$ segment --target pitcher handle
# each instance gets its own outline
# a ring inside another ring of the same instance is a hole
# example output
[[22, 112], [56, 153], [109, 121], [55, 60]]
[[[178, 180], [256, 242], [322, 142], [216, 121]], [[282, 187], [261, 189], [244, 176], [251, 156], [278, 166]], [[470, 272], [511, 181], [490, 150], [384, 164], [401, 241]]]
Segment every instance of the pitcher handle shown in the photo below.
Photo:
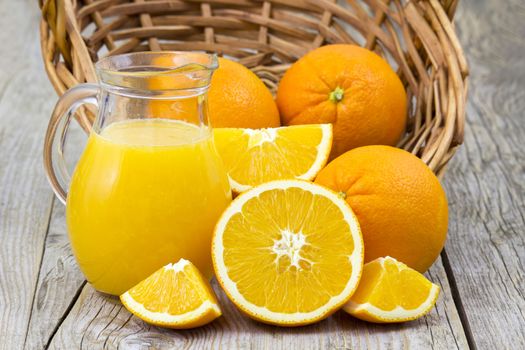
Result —
[[[64, 147], [67, 137], [68, 128], [72, 117], [77, 109], [83, 104], [92, 104], [98, 107], [97, 95], [99, 91], [99, 85], [87, 83], [75, 86], [64, 93], [59, 99], [53, 111], [46, 133], [43, 152], [44, 164], [47, 177], [55, 194], [62, 203], [66, 204], [67, 193], [66, 189], [70, 180], [70, 176], [67, 170], [64, 157]], [[54, 152], [57, 156], [55, 161]], [[61, 139], [56, 140], [57, 136]]]

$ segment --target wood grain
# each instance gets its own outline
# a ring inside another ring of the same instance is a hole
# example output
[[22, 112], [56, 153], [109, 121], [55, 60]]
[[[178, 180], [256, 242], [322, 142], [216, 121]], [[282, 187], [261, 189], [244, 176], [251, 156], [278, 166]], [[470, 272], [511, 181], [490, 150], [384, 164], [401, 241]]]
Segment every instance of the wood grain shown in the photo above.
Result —
[[127, 312], [116, 299], [97, 293], [88, 285], [83, 286], [83, 279], [72, 257], [65, 233], [63, 207], [55, 204], [46, 236], [52, 206], [51, 193], [45, 180], [41, 163], [42, 140], [49, 113], [56, 98], [43, 72], [37, 37], [39, 13], [35, 2], [0, 0], [0, 15], [4, 20], [0, 37], [4, 44], [0, 63], [0, 349], [43, 348], [49, 342], [52, 349], [202, 348], [341, 349], [437, 349], [468, 349], [467, 340], [455, 304], [459, 306], [472, 345], [479, 349], [525, 349], [525, 116], [525, 6], [521, 0], [466, 0], [460, 3], [457, 28], [471, 67], [470, 94], [465, 141], [445, 177], [451, 217], [445, 260], [449, 277], [439, 260], [427, 276], [443, 288], [436, 308], [426, 318], [400, 325], [373, 325], [356, 320], [341, 312], [316, 325], [293, 329], [285, 329], [259, 324], [240, 314], [216, 287], [225, 316], [205, 327], [190, 331], [171, 331], [147, 325]]
[[456, 282], [475, 345], [480, 349], [525, 349], [525, 142], [525, 5], [522, 0], [494, 1], [483, 0], [460, 3], [457, 25], [460, 38], [469, 59], [471, 71], [470, 90], [464, 146], [459, 151], [445, 177], [446, 187], [452, 214], [446, 251]]
[[43, 73], [43, 68], [37, 36], [39, 16], [37, 4], [29, 1], [3, 1], [0, 7], [0, 16], [2, 20], [2, 30], [0, 30], [0, 40], [3, 44], [2, 52], [0, 56], [0, 318], [0, 349], [19, 349], [23, 347], [27, 331], [48, 223], [52, 196], [43, 173], [41, 150], [46, 122], [55, 94]]
[[76, 299], [77, 295], [85, 284], [85, 280], [79, 269], [71, 250], [65, 224], [65, 208], [59, 201], [55, 200], [47, 237], [37, 286], [26, 340], [26, 349], [44, 349], [56, 330], [69, 311]]
[[241, 314], [229, 301], [215, 282], [214, 284], [224, 315], [213, 323], [199, 329], [183, 331], [168, 330], [148, 325], [128, 312], [120, 303], [118, 298], [106, 296], [95, 291], [90, 285], [86, 285], [75, 305], [63, 323], [50, 344], [51, 349], [77, 348], [82, 349], [125, 349], [130, 348], [145, 349], [149, 348], [160, 349], [285, 349], [382, 349], [390, 348], [399, 349], [409, 348], [418, 349], [467, 349], [467, 342], [452, 299], [444, 270], [439, 261], [427, 276], [440, 285], [443, 291], [436, 307], [428, 316], [416, 321], [399, 325], [375, 325], [359, 321], [340, 311], [325, 321], [314, 325], [292, 329], [281, 328], [258, 323]]

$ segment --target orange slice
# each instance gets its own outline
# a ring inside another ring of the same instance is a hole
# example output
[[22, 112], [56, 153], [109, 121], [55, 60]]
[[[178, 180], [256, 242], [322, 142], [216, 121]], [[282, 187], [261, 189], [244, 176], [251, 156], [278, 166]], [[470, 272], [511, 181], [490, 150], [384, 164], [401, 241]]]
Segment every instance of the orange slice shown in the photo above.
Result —
[[177, 263], [166, 265], [120, 296], [121, 301], [129, 311], [146, 322], [159, 326], [180, 329], [192, 328], [204, 325], [222, 315], [218, 303], [209, 283], [192, 263], [182, 258]]
[[347, 302], [357, 287], [361, 273], [364, 256], [363, 242], [358, 222], [348, 204], [334, 192], [313, 183], [297, 180], [281, 180], [263, 184], [242, 194], [233, 201], [223, 214], [216, 226], [212, 243], [212, 256], [217, 279], [233, 303], [252, 318], [267, 323], [284, 326], [298, 326], [312, 323], [327, 317]]
[[353, 316], [366, 321], [380, 323], [402, 322], [417, 319], [430, 311], [436, 303], [440, 288], [426, 279], [423, 275], [391, 257], [376, 259], [366, 264], [357, 290], [349, 302], [345, 305], [344, 310]]
[[230, 183], [233, 191], [240, 193], [265, 182], [283, 179], [295, 179], [312, 180], [327, 162], [330, 153], [332, 142], [332, 124], [316, 124], [274, 128], [257, 129], [224, 128], [214, 129], [214, 136], [217, 149], [223, 160], [230, 178]]

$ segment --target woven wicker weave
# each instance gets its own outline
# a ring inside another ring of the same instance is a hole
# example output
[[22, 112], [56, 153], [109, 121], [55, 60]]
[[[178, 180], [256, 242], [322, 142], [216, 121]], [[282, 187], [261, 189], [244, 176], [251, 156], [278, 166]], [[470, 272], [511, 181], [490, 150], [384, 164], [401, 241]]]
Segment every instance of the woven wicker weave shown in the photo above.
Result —
[[[413, 152], [429, 165], [439, 176], [444, 172], [445, 166], [463, 140], [468, 67], [450, 20], [454, 13], [458, 0], [350, 0], [346, 2], [333, 0], [140, 0], [42, 0], [41, 42], [46, 71], [57, 92], [61, 95], [67, 89], [81, 82], [96, 81], [93, 63], [103, 56], [134, 51], [157, 50], [206, 50], [233, 57], [252, 69], [274, 92], [280, 78], [291, 63], [313, 48], [330, 43], [354, 43], [373, 50], [387, 59], [397, 71], [407, 89], [410, 106], [407, 133], [398, 146]], [[86, 130], [90, 128], [93, 114], [84, 110], [77, 119]]]

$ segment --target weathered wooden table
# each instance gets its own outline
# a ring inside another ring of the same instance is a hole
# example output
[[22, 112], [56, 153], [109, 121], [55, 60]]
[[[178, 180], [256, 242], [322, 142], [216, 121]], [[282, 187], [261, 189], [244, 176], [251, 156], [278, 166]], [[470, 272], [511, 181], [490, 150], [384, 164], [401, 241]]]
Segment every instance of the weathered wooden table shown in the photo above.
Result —
[[465, 143], [453, 160], [444, 180], [449, 200], [451, 218], [446, 249], [426, 276], [441, 286], [442, 292], [436, 307], [426, 318], [400, 325], [374, 325], [356, 320], [341, 312], [316, 325], [293, 329], [284, 329], [258, 324], [240, 314], [216, 287], [225, 316], [208, 326], [190, 331], [173, 331], [150, 326], [133, 316], [114, 298], [101, 295], [85, 282], [71, 253], [65, 229], [64, 208], [53, 196], [44, 176], [41, 155], [45, 127], [56, 97], [44, 73], [38, 40], [39, 11], [34, 0], [0, 0], [0, 41], [2, 45], [0, 57], [0, 349], [80, 349], [215, 348], [321, 349], [434, 348], [525, 349], [525, 3], [521, 0], [463, 0], [457, 14], [457, 28], [471, 67], [470, 93]]

